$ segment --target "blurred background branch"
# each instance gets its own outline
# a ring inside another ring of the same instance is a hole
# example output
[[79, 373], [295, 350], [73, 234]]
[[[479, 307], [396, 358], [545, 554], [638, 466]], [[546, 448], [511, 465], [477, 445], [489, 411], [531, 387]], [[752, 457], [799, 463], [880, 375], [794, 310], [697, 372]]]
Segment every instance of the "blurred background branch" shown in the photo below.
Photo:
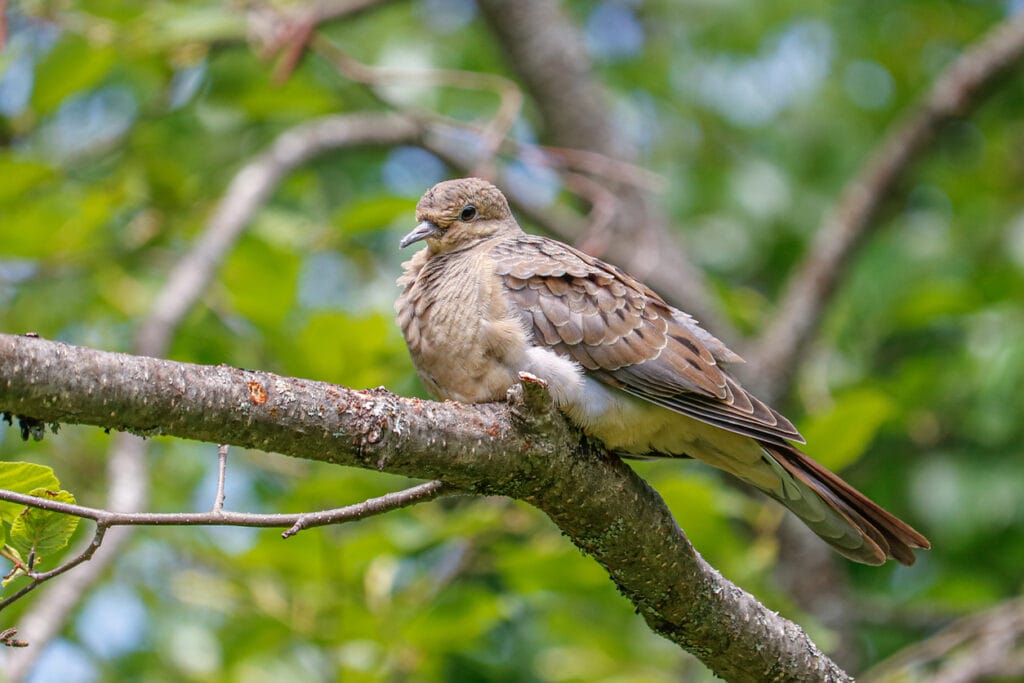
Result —
[[780, 402], [788, 393], [801, 359], [815, 335], [829, 302], [839, 287], [857, 250], [873, 231], [880, 227], [879, 214], [899, 190], [913, 164], [924, 154], [932, 150], [935, 137], [951, 122], [968, 115], [993, 93], [994, 85], [1018, 72], [1024, 52], [1024, 13], [997, 25], [955, 60], [937, 78], [921, 101], [889, 130], [862, 167], [844, 189], [839, 200], [818, 230], [806, 254], [787, 284], [777, 311], [759, 339], [749, 359], [757, 371], [754, 381], [768, 402]]
[[866, 672], [861, 679], [873, 683], [883, 683], [907, 680], [927, 680], [933, 683], [973, 683], [980, 681], [1021, 679], [1024, 675], [1024, 598], [1014, 598], [982, 612], [958, 619], [927, 639], [909, 646]]

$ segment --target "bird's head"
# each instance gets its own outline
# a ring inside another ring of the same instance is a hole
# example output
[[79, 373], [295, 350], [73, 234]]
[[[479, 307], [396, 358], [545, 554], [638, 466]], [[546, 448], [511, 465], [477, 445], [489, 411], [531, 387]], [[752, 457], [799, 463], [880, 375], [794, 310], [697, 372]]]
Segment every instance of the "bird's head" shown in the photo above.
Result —
[[506, 199], [499, 189], [490, 183], [478, 178], [464, 178], [439, 183], [426, 192], [418, 203], [416, 213], [417, 227], [402, 239], [399, 246], [404, 247], [425, 239], [432, 253], [442, 253], [464, 248], [504, 232], [519, 231]]

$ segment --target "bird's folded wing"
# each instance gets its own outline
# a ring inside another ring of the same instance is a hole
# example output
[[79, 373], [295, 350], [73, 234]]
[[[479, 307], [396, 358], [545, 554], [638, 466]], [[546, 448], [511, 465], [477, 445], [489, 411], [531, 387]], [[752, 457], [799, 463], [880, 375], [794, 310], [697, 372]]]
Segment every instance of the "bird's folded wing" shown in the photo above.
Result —
[[560, 243], [540, 237], [525, 235], [496, 244], [491, 253], [511, 303], [519, 309], [525, 323], [533, 329], [534, 341], [578, 362], [594, 377], [638, 397], [722, 428], [769, 442], [785, 444], [785, 440], [804, 440], [787, 419], [744, 390], [718, 363], [738, 358], [685, 314], [673, 308], [645, 285], [613, 266]]

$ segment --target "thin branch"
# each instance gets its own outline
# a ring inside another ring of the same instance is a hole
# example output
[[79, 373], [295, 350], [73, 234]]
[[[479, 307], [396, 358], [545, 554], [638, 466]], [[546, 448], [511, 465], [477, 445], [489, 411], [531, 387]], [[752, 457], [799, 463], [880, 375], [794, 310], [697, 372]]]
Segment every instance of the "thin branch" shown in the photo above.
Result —
[[153, 305], [154, 315], [146, 321], [139, 333], [140, 352], [156, 356], [162, 355], [159, 340], [168, 338], [167, 330], [176, 326], [210, 283], [228, 251], [244, 228], [286, 175], [316, 155], [335, 149], [363, 145], [394, 145], [416, 142], [422, 130], [407, 117], [376, 113], [326, 116], [291, 128], [277, 137], [267, 150], [243, 166], [233, 178], [212, 216], [205, 231], [194, 244], [190, 252], [175, 267]]
[[298, 5], [298, 9], [276, 7], [268, 3], [255, 5], [248, 10], [248, 27], [250, 35], [260, 46], [259, 51], [262, 57], [269, 58], [276, 54], [281, 55], [274, 71], [273, 81], [278, 84], [285, 82], [301, 59], [316, 28], [323, 24], [345, 18], [350, 18], [382, 4], [387, 0], [344, 0], [327, 2], [322, 0], [311, 4]]
[[212, 511], [214, 513], [222, 512], [225, 500], [225, 486], [227, 459], [229, 446], [226, 444], [218, 444], [218, 469], [216, 489]]
[[6, 49], [7, 45], [9, 28], [7, 16], [8, 8], [8, 4], [7, 0], [0, 0], [0, 52]]
[[307, 528], [347, 522], [425, 502], [456, 492], [454, 487], [439, 481], [431, 481], [411, 488], [367, 500], [361, 503], [341, 508], [301, 514], [290, 528], [282, 533], [282, 538], [288, 538]]
[[[107, 529], [117, 526], [207, 526], [270, 527], [287, 528], [281, 537], [287, 539], [304, 529], [356, 521], [434, 499], [455, 492], [454, 488], [437, 480], [340, 508], [296, 514], [269, 514], [232, 512], [218, 508], [204, 513], [158, 513], [116, 512], [45, 499], [0, 488], [0, 500], [93, 520], [96, 524], [95, 534], [83, 551], [73, 558], [46, 572], [25, 571], [30, 583], [0, 602], [0, 611], [27, 594], [46, 581], [62, 574], [92, 558], [101, 545]], [[227, 452], [223, 444], [220, 450]]]
[[[653, 629], [693, 653], [720, 676], [732, 681], [797, 680], [849, 681], [849, 677], [825, 656], [798, 626], [761, 605], [754, 597], [727, 581], [694, 550], [660, 498], [627, 464], [582, 439], [552, 404], [547, 392], [526, 382], [511, 393], [511, 402], [469, 406], [399, 398], [382, 389], [356, 391], [325, 383], [221, 366], [203, 366], [92, 350], [35, 338], [0, 334], [0, 410], [51, 422], [72, 422], [221, 443], [445, 482], [461, 491], [511, 497], [541, 508], [573, 542], [598, 562]], [[265, 399], [253, 400], [253, 385], [264, 388]]]
[[590, 150], [544, 145], [526, 145], [518, 143], [519, 149], [530, 151], [537, 149], [544, 153], [539, 155], [541, 162], [560, 168], [576, 169], [618, 184], [627, 185], [650, 192], [663, 193], [668, 189], [668, 182], [665, 177], [637, 164]]
[[579, 196], [587, 198], [591, 207], [588, 226], [584, 232], [576, 237], [574, 241], [577, 247], [589, 253], [602, 253], [606, 251], [613, 237], [611, 228], [618, 202], [615, 196], [607, 186], [578, 173], [565, 173], [564, 178], [567, 187]]
[[[370, 66], [356, 60], [332, 42], [318, 35], [310, 39], [314, 49], [332, 63], [342, 75], [354, 81], [372, 86], [400, 83], [420, 85], [446, 86], [479, 91], [493, 91], [499, 98], [499, 109], [480, 133], [483, 151], [474, 174], [493, 177], [493, 161], [522, 108], [522, 94], [518, 85], [510, 79], [494, 74], [460, 70], [432, 69], [406, 69]], [[423, 117], [423, 113], [412, 112], [392, 102], [388, 103], [396, 109], [413, 116]], [[429, 114], [430, 119], [445, 120], [436, 114]]]
[[304, 529], [358, 520], [434, 499], [454, 492], [454, 488], [437, 481], [433, 481], [340, 508], [302, 513], [248, 513], [225, 510], [186, 513], [118, 512], [46, 499], [0, 488], [0, 500], [92, 520], [103, 526], [227, 526], [269, 528], [287, 528], [282, 537], [287, 538]]
[[790, 279], [772, 324], [761, 336], [755, 350], [748, 358], [758, 374], [755, 380], [763, 399], [776, 403], [789, 392], [799, 362], [820, 324], [823, 314], [846, 273], [855, 251], [879, 225], [878, 219], [887, 199], [892, 196], [910, 168], [929, 148], [930, 143], [947, 123], [970, 112], [983, 102], [992, 85], [1016, 67], [1024, 56], [1024, 14], [1020, 14], [995, 27], [951, 64], [939, 77], [921, 103], [891, 129], [844, 191], [817, 234], [809, 251]]
[[922, 680], [925, 675], [931, 683], [966, 683], [994, 679], [1019, 680], [1024, 674], [1024, 598], [1018, 597], [999, 604], [992, 608], [957, 620], [929, 638], [913, 644], [874, 667], [863, 675], [863, 680], [875, 683], [890, 683], [895, 681]]
[[[47, 572], [34, 572], [29, 574], [32, 580], [31, 582], [0, 602], [0, 610], [2, 610], [38, 587], [45, 582], [68, 571], [92, 558], [101, 545], [109, 527], [103, 524], [97, 524], [93, 537], [83, 548], [80, 553], [70, 560]], [[11, 675], [9, 668], [6, 674]], [[42, 644], [37, 641], [37, 646]]]

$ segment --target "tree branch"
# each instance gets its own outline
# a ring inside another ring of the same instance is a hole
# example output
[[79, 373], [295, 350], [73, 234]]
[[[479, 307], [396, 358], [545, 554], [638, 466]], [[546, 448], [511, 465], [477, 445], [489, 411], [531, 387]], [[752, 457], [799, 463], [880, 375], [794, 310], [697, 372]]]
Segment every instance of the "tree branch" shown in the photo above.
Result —
[[174, 328], [210, 283], [228, 251], [244, 228], [286, 175], [313, 157], [329, 150], [360, 145], [396, 145], [416, 141], [423, 129], [407, 117], [380, 113], [327, 116], [289, 129], [276, 138], [268, 149], [243, 166], [233, 178], [212, 216], [206, 229], [187, 255], [177, 264], [168, 277], [168, 282], [153, 304], [153, 313], [140, 330], [137, 348], [148, 355], [161, 355], [169, 337], [168, 330]]
[[931, 637], [907, 647], [865, 673], [864, 680], [876, 683], [892, 683], [926, 675], [931, 683], [969, 683], [987, 680], [1019, 680], [1024, 674], [1024, 598], [1018, 597], [999, 604], [988, 610], [958, 619]]
[[[108, 525], [98, 524], [92, 538], [88, 543], [84, 544], [81, 551], [70, 560], [66, 561], [51, 571], [31, 574], [32, 582], [0, 602], [0, 611], [20, 599], [46, 581], [69, 571], [75, 567], [91, 559], [102, 544], [108, 529]], [[6, 492], [12, 494], [15, 492]]]
[[523, 500], [543, 510], [578, 546], [598, 561], [652, 629], [689, 650], [720, 676], [732, 681], [798, 680], [849, 681], [849, 677], [821, 652], [797, 625], [772, 612], [709, 566], [691, 546], [658, 495], [623, 462], [583, 442], [547, 399], [542, 411], [537, 407], [537, 389], [524, 382], [513, 395], [513, 404], [464, 405], [399, 398], [382, 389], [356, 391], [324, 383], [220, 366], [201, 366], [91, 350], [34, 338], [0, 335], [0, 409], [50, 422], [73, 422], [128, 430], [151, 436], [162, 434], [274, 451], [293, 456], [374, 469], [421, 478], [434, 478], [467, 492], [503, 495]]
[[225, 488], [227, 461], [229, 446], [226, 444], [218, 444], [218, 471], [216, 489], [212, 511], [217, 512], [223, 510], [225, 499]]
[[763, 399], [770, 403], [777, 402], [789, 392], [797, 366], [820, 323], [823, 313], [842, 279], [856, 250], [879, 224], [878, 219], [885, 202], [893, 193], [908, 170], [927, 150], [931, 142], [945, 124], [968, 113], [983, 101], [988, 89], [1020, 62], [1024, 54], [1024, 13], [998, 25], [952, 63], [936, 81], [921, 103], [888, 133], [847, 187], [817, 234], [806, 257], [791, 277], [771, 325], [761, 336], [754, 351], [748, 358], [757, 370], [756, 384]]
[[304, 529], [358, 520], [421, 502], [426, 502], [455, 490], [451, 487], [435, 480], [403, 490], [340, 508], [302, 513], [247, 513], [220, 509], [203, 512], [175, 512], [169, 513], [147, 512], [117, 512], [47, 499], [0, 488], [0, 500], [16, 503], [30, 507], [90, 519], [105, 526], [223, 526], [267, 528], [279, 527], [288, 529], [281, 536], [286, 539]]
[[263, 528], [272, 527], [288, 527], [281, 535], [286, 540], [304, 529], [356, 521], [434, 499], [455, 492], [454, 488], [441, 482], [433, 481], [340, 508], [303, 513], [283, 514], [245, 513], [217, 509], [201, 513], [158, 513], [116, 512], [45, 499], [0, 488], [0, 500], [17, 503], [31, 507], [89, 519], [96, 522], [96, 533], [80, 554], [46, 572], [25, 571], [31, 583], [0, 602], [1, 611], [46, 581], [62, 574], [90, 559], [102, 544], [105, 533], [110, 527], [121, 526], [230, 526]]

